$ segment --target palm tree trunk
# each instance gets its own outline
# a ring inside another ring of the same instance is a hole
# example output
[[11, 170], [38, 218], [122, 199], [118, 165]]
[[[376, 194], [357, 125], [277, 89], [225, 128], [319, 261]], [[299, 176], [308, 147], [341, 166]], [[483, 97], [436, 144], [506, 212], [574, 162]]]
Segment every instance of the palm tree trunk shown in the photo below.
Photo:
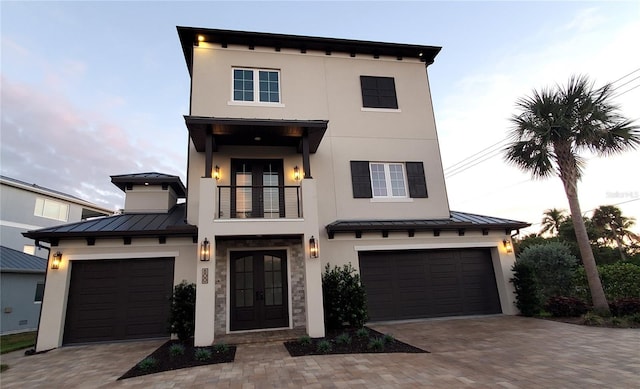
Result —
[[567, 144], [554, 143], [554, 151], [556, 152], [560, 178], [561, 178], [569, 204], [572, 221], [582, 261], [585, 271], [589, 288], [591, 293], [593, 306], [596, 311], [603, 313], [610, 313], [609, 306], [606, 299], [587, 232], [578, 198], [577, 189], [578, 174], [577, 165], [574, 157], [570, 152]]

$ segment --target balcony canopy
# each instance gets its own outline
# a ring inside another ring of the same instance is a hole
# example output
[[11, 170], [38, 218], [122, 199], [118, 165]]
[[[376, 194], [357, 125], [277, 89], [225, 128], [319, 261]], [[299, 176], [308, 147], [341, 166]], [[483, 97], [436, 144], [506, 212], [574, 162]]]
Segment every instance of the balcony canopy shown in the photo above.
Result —
[[190, 136], [198, 152], [206, 152], [207, 133], [212, 134], [212, 151], [217, 151], [218, 147], [222, 145], [261, 146], [276, 146], [295, 147], [298, 153], [303, 153], [303, 138], [307, 137], [310, 153], [316, 152], [327, 128], [328, 120], [284, 120], [262, 119], [225, 118], [190, 116], [185, 116], [185, 120]]

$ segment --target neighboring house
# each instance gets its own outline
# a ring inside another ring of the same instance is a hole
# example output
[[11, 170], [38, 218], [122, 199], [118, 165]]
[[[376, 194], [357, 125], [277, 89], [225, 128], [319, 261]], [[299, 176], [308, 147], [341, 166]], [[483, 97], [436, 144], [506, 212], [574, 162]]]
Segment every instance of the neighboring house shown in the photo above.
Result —
[[191, 81], [190, 109], [185, 121], [189, 136], [187, 184], [189, 191], [186, 204], [176, 204], [187, 192], [178, 177], [152, 173], [112, 176], [112, 182], [127, 193], [124, 214], [99, 220], [27, 232], [26, 236], [51, 243], [63, 256], [59, 270], [49, 270], [37, 349], [44, 350], [72, 343], [153, 337], [162, 335], [171, 287], [183, 280], [197, 283], [195, 344], [208, 345], [224, 334], [277, 329], [303, 329], [312, 337], [324, 336], [321, 277], [325, 265], [353, 264], [365, 281], [371, 321], [479, 314], [515, 314], [513, 289], [509, 282], [514, 255], [510, 247], [512, 234], [529, 223], [453, 211], [449, 209], [426, 68], [435, 60], [439, 47], [194, 28], [177, 27]]
[[0, 246], [0, 270], [1, 304], [0, 333], [4, 334], [16, 332], [33, 331], [37, 329], [39, 314], [44, 291], [44, 282], [47, 263], [47, 259], [24, 253], [4, 246]]
[[[61, 223], [79, 221], [94, 217], [112, 215], [112, 211], [64, 193], [4, 176], [0, 176], [0, 236], [2, 271], [2, 282], [0, 289], [2, 296], [2, 333], [36, 329], [40, 308], [40, 300], [35, 303], [33, 299], [37, 284], [41, 288], [44, 284], [46, 259], [50, 251], [36, 247], [33, 240], [23, 237], [22, 233], [30, 230], [57, 225]], [[37, 297], [41, 299], [41, 289], [38, 290]]]

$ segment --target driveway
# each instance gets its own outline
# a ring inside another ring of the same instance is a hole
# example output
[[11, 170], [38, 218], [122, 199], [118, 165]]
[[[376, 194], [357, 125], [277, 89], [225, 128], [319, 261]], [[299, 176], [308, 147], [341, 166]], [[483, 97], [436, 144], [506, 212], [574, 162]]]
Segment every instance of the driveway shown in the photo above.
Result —
[[0, 376], [0, 387], [5, 388], [94, 388], [98, 387], [149, 388], [285, 388], [315, 387], [320, 388], [393, 388], [397, 387], [470, 388], [638, 388], [640, 380], [640, 330], [596, 328], [511, 316], [488, 317], [422, 321], [402, 323], [377, 324], [370, 327], [384, 333], [391, 333], [398, 339], [427, 350], [431, 354], [373, 354], [290, 357], [281, 343], [263, 343], [238, 346], [235, 363], [213, 365], [162, 373], [118, 381], [118, 377], [160, 345], [163, 341], [155, 341], [67, 347], [28, 357], [19, 352], [2, 356], [2, 363], [8, 363], [11, 368]]

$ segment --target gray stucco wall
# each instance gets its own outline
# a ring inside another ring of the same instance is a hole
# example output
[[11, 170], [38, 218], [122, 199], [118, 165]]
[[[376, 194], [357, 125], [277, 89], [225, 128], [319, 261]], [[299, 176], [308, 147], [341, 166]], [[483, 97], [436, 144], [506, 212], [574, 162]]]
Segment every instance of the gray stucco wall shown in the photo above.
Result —
[[0, 276], [1, 310], [0, 309], [1, 321], [0, 333], [4, 334], [6, 333], [36, 330], [37, 328], [41, 303], [34, 303], [37, 283], [43, 283], [45, 278], [45, 274], [12, 273], [2, 272]]

